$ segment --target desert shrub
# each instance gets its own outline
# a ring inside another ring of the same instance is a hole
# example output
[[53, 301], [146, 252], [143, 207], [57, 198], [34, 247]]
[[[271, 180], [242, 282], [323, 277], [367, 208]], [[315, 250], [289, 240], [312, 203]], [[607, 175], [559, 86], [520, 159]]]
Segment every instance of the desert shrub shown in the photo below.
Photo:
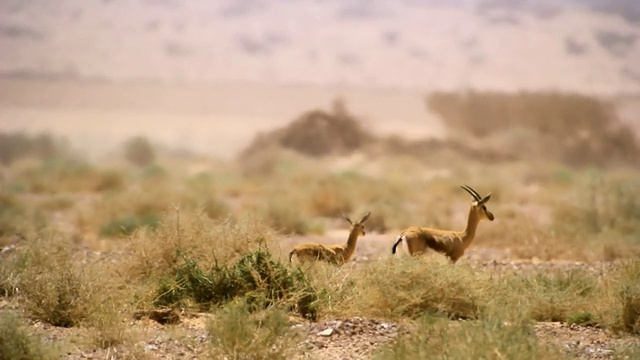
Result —
[[503, 280], [504, 282], [496, 286], [496, 294], [500, 294], [491, 306], [498, 310], [509, 305], [500, 301], [508, 301], [511, 307], [515, 307], [526, 313], [526, 317], [538, 321], [564, 321], [569, 315], [590, 310], [595, 306], [594, 298], [600, 289], [597, 280], [590, 274], [583, 270], [573, 269], [566, 271], [550, 273], [539, 272], [523, 276], [515, 274], [507, 275]]
[[17, 196], [6, 191], [0, 189], [0, 239], [7, 236], [16, 234], [24, 230], [28, 216], [26, 206], [21, 202]]
[[23, 257], [18, 255], [15, 250], [13, 252], [6, 254], [2, 254], [0, 257], [0, 297], [9, 297], [17, 295], [19, 292], [19, 285], [22, 273], [25, 268], [25, 263]]
[[632, 259], [618, 265], [612, 277], [615, 282], [612, 288], [613, 296], [611, 327], [617, 331], [622, 331], [636, 334], [640, 334], [640, 260]]
[[598, 324], [595, 318], [593, 313], [589, 312], [579, 312], [569, 316], [565, 322], [570, 325], [576, 324], [574, 325], [587, 326], [594, 326]]
[[552, 214], [553, 218], [552, 230], [567, 238], [578, 238], [582, 240], [581, 246], [588, 242], [600, 244], [602, 248], [602, 255], [607, 260], [612, 260], [618, 257], [629, 257], [638, 252], [640, 244], [636, 235], [640, 230], [640, 226], [637, 220], [640, 216], [640, 186], [634, 177], [623, 177], [591, 175], [587, 181], [578, 183], [568, 192], [569, 196], [562, 201], [557, 203]]
[[[589, 165], [628, 164], [638, 164], [640, 149], [632, 132], [618, 119], [612, 104], [591, 97], [574, 94], [544, 93], [525, 93], [511, 94], [491, 92], [445, 93], [432, 93], [427, 100], [429, 108], [444, 119], [445, 123], [457, 132], [464, 132], [484, 139], [487, 147], [499, 142], [502, 153], [512, 153], [520, 158], [534, 160], [545, 159], [558, 161], [577, 166]], [[498, 141], [502, 134], [513, 129], [522, 129], [518, 133], [512, 134], [506, 139]], [[507, 141], [514, 136], [521, 136], [512, 141]]]
[[211, 358], [253, 359], [290, 359], [295, 355], [299, 338], [291, 328], [287, 315], [278, 309], [272, 308], [256, 313], [250, 311], [243, 306], [234, 304], [217, 311], [207, 325], [211, 341]]
[[420, 258], [399, 257], [388, 261], [365, 264], [353, 272], [353, 292], [347, 295], [340, 306], [346, 311], [350, 309], [359, 309], [360, 316], [393, 317], [404, 317], [417, 318], [426, 313], [443, 315], [452, 318], [475, 318], [480, 315], [481, 307], [491, 285], [487, 277], [463, 266], [452, 267], [448, 261], [435, 256], [427, 262]]
[[50, 159], [64, 155], [68, 152], [65, 142], [55, 138], [49, 134], [29, 135], [22, 133], [0, 133], [0, 163], [6, 165], [10, 164], [17, 159], [27, 157], [35, 157], [42, 160]]
[[30, 244], [21, 256], [24, 269], [20, 274], [18, 286], [25, 308], [31, 317], [56, 326], [67, 327], [76, 326], [86, 319], [93, 311], [94, 297], [99, 289], [92, 284], [88, 275], [83, 268], [73, 262], [68, 248], [70, 244], [61, 239], [55, 238], [39, 239]]
[[126, 180], [124, 175], [120, 172], [113, 169], [99, 171], [95, 176], [94, 185], [92, 186], [92, 190], [100, 192], [105, 191], [115, 191], [124, 189], [126, 186]]
[[271, 151], [276, 148], [290, 149], [301, 154], [317, 157], [349, 153], [362, 148], [374, 137], [362, 127], [358, 119], [347, 111], [343, 103], [339, 100], [334, 103], [333, 113], [322, 110], [311, 110], [302, 114], [287, 126], [265, 134], [259, 134], [241, 154], [241, 161], [246, 162], [261, 155], [267, 150]]
[[208, 309], [215, 305], [222, 305], [235, 298], [243, 298], [249, 310], [255, 311], [270, 307], [283, 305], [305, 317], [315, 319], [317, 312], [317, 295], [306, 275], [300, 269], [292, 270], [272, 258], [269, 252], [259, 250], [246, 255], [233, 265], [222, 265], [215, 263], [204, 269], [194, 260], [183, 255], [184, 264], [177, 267], [172, 283], [164, 279], [158, 288], [155, 302], [156, 306], [170, 306], [186, 298], [192, 300], [202, 308]]
[[100, 228], [99, 235], [107, 237], [117, 237], [129, 235], [138, 229], [144, 227], [148, 227], [152, 229], [157, 227], [160, 220], [159, 215], [151, 213], [140, 215], [126, 215], [110, 220]]
[[498, 321], [486, 320], [453, 322], [443, 319], [424, 316], [419, 320], [417, 328], [409, 334], [402, 336], [394, 343], [385, 347], [372, 357], [376, 359], [510, 359], [562, 359], [567, 358], [559, 350], [544, 345], [539, 342], [529, 327], [521, 325], [511, 325]]
[[225, 218], [230, 214], [231, 210], [230, 206], [224, 201], [217, 197], [211, 195], [209, 196], [205, 196], [204, 199], [199, 202], [199, 205], [204, 213], [210, 218], [213, 219]]
[[[122, 321], [127, 315], [125, 301], [131, 301], [117, 292], [112, 290], [109, 294], [103, 294], [103, 298], [98, 303], [83, 325], [91, 329], [90, 337], [95, 346], [104, 349], [117, 346], [125, 342], [130, 334], [127, 331], [127, 323]], [[117, 280], [122, 282], [122, 279]]]
[[340, 216], [344, 214], [349, 214], [353, 209], [353, 192], [347, 181], [345, 181], [339, 177], [327, 177], [320, 180], [317, 185], [311, 196], [311, 205], [317, 214], [322, 216], [333, 217]]
[[153, 163], [156, 155], [154, 150], [151, 144], [147, 138], [140, 136], [129, 139], [124, 145], [124, 155], [126, 160], [137, 166], [141, 167], [145, 167]]
[[55, 349], [44, 345], [38, 336], [34, 336], [30, 334], [27, 328], [17, 316], [9, 312], [4, 311], [0, 313], [0, 359], [5, 360], [24, 360], [47, 359], [56, 359], [60, 356]]
[[263, 221], [250, 217], [244, 217], [239, 219], [229, 218], [212, 220], [201, 212], [194, 212], [182, 211], [178, 208], [174, 213], [168, 213], [163, 216], [157, 229], [153, 231], [145, 230], [137, 231], [129, 239], [130, 243], [126, 250], [130, 256], [125, 260], [128, 276], [134, 279], [148, 280], [158, 276], [173, 275], [177, 266], [183, 263], [182, 254], [188, 254], [191, 259], [203, 264], [228, 264], [236, 261], [246, 254], [263, 248], [278, 249], [277, 236]]
[[636, 284], [636, 286], [628, 285], [621, 290], [620, 295], [622, 306], [621, 325], [624, 330], [631, 333], [640, 333], [640, 290]]
[[212, 219], [227, 217], [231, 211], [231, 207], [217, 195], [218, 192], [213, 177], [208, 173], [200, 173], [195, 176], [187, 179], [188, 188], [192, 198], [196, 199], [194, 202], [208, 217]]
[[119, 190], [125, 187], [125, 178], [123, 173], [113, 169], [99, 169], [84, 161], [71, 158], [56, 158], [44, 161], [37, 166], [28, 168], [23, 170], [18, 174], [17, 178], [28, 191], [36, 193], [83, 192], [95, 192]]
[[289, 234], [305, 235], [319, 228], [310, 222], [300, 207], [300, 204], [294, 201], [288, 201], [282, 198], [273, 198], [268, 201], [266, 209], [266, 219], [271, 227], [282, 233]]
[[166, 168], [158, 164], [150, 164], [144, 168], [141, 174], [141, 178], [147, 181], [158, 181], [167, 179], [171, 176]]

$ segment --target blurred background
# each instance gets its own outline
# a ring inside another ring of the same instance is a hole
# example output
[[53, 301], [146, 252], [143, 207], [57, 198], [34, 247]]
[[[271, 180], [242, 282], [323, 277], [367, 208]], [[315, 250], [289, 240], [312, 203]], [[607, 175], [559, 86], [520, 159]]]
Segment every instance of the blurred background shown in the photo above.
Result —
[[[319, 108], [330, 109], [337, 98], [374, 135], [396, 135], [410, 140], [446, 137], [451, 128], [443, 123], [446, 110], [428, 106], [427, 96], [435, 92], [462, 93], [468, 92], [537, 93], [544, 92], [577, 94], [607, 100], [618, 118], [636, 131], [640, 126], [640, 3], [633, 0], [563, 0], [491, 0], [319, 1], [251, 0], [235, 1], [119, 0], [89, 1], [79, 0], [43, 1], [5, 0], [0, 5], [0, 132], [46, 133], [64, 137], [88, 156], [104, 156], [130, 137], [142, 135], [159, 145], [231, 160], [250, 144], [256, 134], [284, 126], [306, 111]], [[496, 112], [491, 126], [503, 126]]]
[[[9, 0], [0, 3], [0, 182], [6, 211], [0, 215], [0, 242], [11, 244], [35, 230], [54, 225], [84, 244], [129, 234], [144, 226], [156, 227], [173, 214], [171, 205], [180, 204], [185, 212], [202, 211], [213, 220], [256, 215], [281, 234], [321, 237], [322, 241], [338, 243], [347, 238], [342, 213], [357, 218], [372, 210], [369, 228], [382, 234], [412, 225], [463, 228], [470, 198], [458, 186], [467, 183], [482, 194], [493, 192], [491, 207], [498, 219], [484, 230], [483, 246], [501, 249], [499, 254], [527, 258], [615, 259], [639, 252], [640, 178], [640, 3], [636, 1], [456, 0], [354, 1], [176, 1], [172, 0], [102, 1], [68, 0], [54, 2]], [[366, 258], [388, 255], [391, 235], [369, 236], [359, 253]], [[497, 252], [482, 253], [480, 247], [472, 256], [495, 260]], [[303, 239], [293, 237], [284, 248]]]

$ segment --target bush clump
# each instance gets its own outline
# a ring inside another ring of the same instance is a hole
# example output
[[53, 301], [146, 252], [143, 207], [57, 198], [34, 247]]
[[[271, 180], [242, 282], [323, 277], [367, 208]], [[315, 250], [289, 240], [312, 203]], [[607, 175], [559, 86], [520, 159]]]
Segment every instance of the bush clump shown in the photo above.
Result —
[[124, 146], [124, 153], [126, 160], [137, 166], [141, 167], [145, 167], [153, 163], [155, 159], [156, 155], [153, 147], [147, 138], [140, 136], [131, 139], [126, 142]]
[[32, 136], [22, 133], [8, 133], [0, 132], [0, 164], [8, 165], [18, 159], [28, 157], [33, 157], [44, 160], [58, 157], [67, 153], [67, 145], [62, 141], [55, 138], [51, 135], [46, 133], [38, 135]]
[[242, 158], [257, 156], [265, 150], [275, 146], [293, 150], [302, 154], [317, 157], [332, 155], [346, 154], [363, 147], [373, 136], [362, 127], [358, 119], [348, 112], [343, 101], [338, 99], [334, 103], [333, 113], [322, 110], [314, 110], [304, 113], [287, 126], [266, 134], [261, 134], [243, 151]]
[[44, 240], [37, 240], [26, 249], [24, 253], [18, 254], [21, 258], [18, 263], [19, 279], [17, 286], [19, 290], [19, 294], [24, 303], [25, 308], [31, 317], [55, 326], [66, 327], [76, 326], [86, 319], [94, 312], [95, 296], [98, 290], [86, 271], [72, 260], [72, 254], [68, 248], [70, 244], [66, 243], [60, 239], [48, 239]]
[[184, 263], [176, 268], [174, 277], [170, 280], [163, 280], [156, 292], [157, 296], [154, 302], [155, 306], [172, 306], [187, 299], [191, 300], [202, 308], [207, 309], [217, 305], [222, 305], [236, 298], [243, 297], [249, 309], [256, 310], [284, 304], [291, 310], [307, 318], [316, 319], [318, 295], [304, 272], [300, 269], [292, 270], [272, 258], [269, 252], [262, 250], [256, 250], [242, 257], [234, 264], [230, 266], [215, 263], [207, 269], [203, 269], [196, 261], [183, 254]]
[[[343, 300], [345, 309], [350, 307], [364, 311], [367, 316], [386, 317], [396, 318], [401, 317], [418, 318], [426, 313], [442, 315], [453, 319], [464, 318], [478, 318], [484, 298], [491, 284], [485, 277], [477, 274], [470, 269], [460, 266], [452, 267], [445, 258], [435, 257], [429, 261], [416, 261], [412, 258], [399, 258], [384, 264], [366, 264], [356, 273], [353, 294], [347, 294]], [[366, 296], [361, 295], [365, 292]]]

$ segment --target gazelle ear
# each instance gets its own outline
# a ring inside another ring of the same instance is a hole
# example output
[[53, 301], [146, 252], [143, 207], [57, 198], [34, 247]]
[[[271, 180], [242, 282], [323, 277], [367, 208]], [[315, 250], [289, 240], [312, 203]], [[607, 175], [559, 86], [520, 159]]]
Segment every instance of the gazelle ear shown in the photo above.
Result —
[[492, 193], [490, 193], [485, 196], [485, 197], [478, 201], [478, 204], [482, 205], [483, 204], [487, 202], [488, 202], [491, 197]]
[[371, 213], [370, 211], [366, 214], [365, 214], [359, 222], [360, 223], [362, 223], [366, 221], [370, 217]]

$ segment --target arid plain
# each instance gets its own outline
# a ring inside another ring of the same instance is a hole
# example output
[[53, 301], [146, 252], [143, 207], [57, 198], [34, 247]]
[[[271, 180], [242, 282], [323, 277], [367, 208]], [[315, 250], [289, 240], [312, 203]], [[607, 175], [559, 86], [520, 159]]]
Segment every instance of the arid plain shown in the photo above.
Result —
[[[128, 6], [112, 2], [91, 5], [69, 0], [52, 10], [47, 4], [8, 2], [2, 5], [1, 45], [0, 68], [0, 358], [219, 359], [404, 359], [408, 358], [629, 359], [640, 357], [640, 101], [637, 66], [639, 27], [633, 12], [611, 8], [475, 2], [447, 5], [406, 1], [395, 5], [323, 2], [313, 16], [300, 4], [246, 2], [240, 5], [224, 2], [210, 8], [195, 2], [150, 1]], [[464, 230], [473, 197], [459, 186], [466, 185], [491, 198], [484, 205], [496, 218], [479, 222], [473, 241], [455, 265], [435, 251], [411, 257], [404, 242], [394, 256], [390, 251], [403, 228], [411, 226]], [[352, 257], [342, 266], [319, 262], [288, 261], [291, 249], [300, 243], [346, 244], [350, 227], [344, 216], [357, 220], [370, 211]], [[324, 21], [332, 25], [301, 32], [303, 26]], [[444, 18], [466, 25], [455, 30]]]

